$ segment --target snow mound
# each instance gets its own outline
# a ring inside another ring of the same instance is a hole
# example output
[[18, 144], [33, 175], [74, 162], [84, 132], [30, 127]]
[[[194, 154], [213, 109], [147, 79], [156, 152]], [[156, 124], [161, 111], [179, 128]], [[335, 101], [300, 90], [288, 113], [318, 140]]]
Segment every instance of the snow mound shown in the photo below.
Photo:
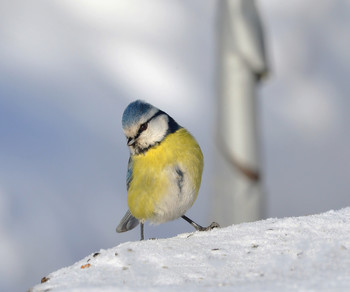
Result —
[[183, 234], [173, 238], [124, 243], [107, 250], [101, 250], [68, 267], [56, 271], [43, 278], [42, 283], [35, 286], [30, 291], [182, 291], [215, 291], [219, 289], [223, 291], [288, 291], [292, 290], [315, 291], [350, 291], [350, 207], [337, 211], [331, 211], [318, 215], [279, 219], [272, 219], [236, 225], [207, 232], [198, 232]]

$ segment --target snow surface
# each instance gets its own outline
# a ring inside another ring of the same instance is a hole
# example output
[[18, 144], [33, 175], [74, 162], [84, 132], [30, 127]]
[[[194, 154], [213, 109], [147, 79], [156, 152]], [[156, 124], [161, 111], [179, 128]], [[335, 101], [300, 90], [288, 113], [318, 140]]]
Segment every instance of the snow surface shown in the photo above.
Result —
[[178, 291], [286, 291], [350, 291], [350, 207], [336, 211], [331, 211], [318, 215], [278, 219], [271, 219], [250, 223], [246, 223], [210, 231], [181, 234], [173, 238], [123, 243], [113, 248], [90, 255], [69, 267], [61, 269], [46, 276], [47, 281], [34, 287], [29, 291]]

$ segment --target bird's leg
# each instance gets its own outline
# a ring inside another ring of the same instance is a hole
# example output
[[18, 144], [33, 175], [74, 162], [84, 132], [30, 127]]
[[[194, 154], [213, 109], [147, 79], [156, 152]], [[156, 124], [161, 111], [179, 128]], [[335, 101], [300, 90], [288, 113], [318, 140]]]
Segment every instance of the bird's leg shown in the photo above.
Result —
[[214, 222], [213, 222], [207, 227], [203, 227], [195, 222], [186, 216], [184, 214], [183, 216], [180, 216], [189, 223], [198, 231], [206, 231], [210, 230], [214, 228], [218, 228], [221, 226], [218, 223]]
[[144, 222], [142, 221], [140, 221], [141, 236], [141, 238], [140, 240], [142, 240], [140, 241], [144, 240]]

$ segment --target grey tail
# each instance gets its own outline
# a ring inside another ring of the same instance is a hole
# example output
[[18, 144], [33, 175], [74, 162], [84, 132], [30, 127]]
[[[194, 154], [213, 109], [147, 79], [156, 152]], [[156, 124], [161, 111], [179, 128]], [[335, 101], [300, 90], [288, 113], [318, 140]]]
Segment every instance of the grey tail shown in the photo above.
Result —
[[134, 228], [139, 224], [139, 220], [133, 216], [129, 210], [128, 210], [124, 216], [121, 220], [117, 228], [116, 227], [116, 232], [120, 233], [128, 231]]

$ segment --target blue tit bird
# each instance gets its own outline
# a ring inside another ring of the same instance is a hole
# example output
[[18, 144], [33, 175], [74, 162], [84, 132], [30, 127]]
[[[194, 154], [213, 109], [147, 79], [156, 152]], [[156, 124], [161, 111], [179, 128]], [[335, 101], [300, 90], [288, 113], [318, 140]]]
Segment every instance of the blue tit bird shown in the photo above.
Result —
[[128, 231], [134, 228], [140, 223], [141, 229], [141, 240], [144, 240], [144, 225], [145, 221], [156, 224], [167, 222], [181, 217], [192, 225], [195, 229], [201, 231], [208, 230], [220, 226], [214, 222], [208, 227], [200, 226], [185, 215], [186, 211], [192, 206], [197, 197], [201, 182], [203, 167], [203, 155], [199, 145], [190, 133], [165, 112], [140, 99], [129, 104], [123, 113], [122, 125], [130, 152], [126, 181], [128, 196], [127, 200], [129, 209], [116, 229], [117, 233]]

